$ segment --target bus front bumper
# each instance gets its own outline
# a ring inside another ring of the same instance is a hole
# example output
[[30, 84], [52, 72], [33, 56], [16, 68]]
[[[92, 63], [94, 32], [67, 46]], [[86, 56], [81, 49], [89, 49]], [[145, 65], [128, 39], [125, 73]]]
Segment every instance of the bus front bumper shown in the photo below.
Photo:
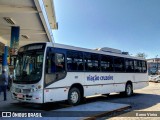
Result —
[[36, 95], [36, 92], [27, 94], [21, 93], [11, 92], [12, 94], [12, 98], [15, 100], [23, 102], [34, 103], [43, 103], [43, 99], [42, 94], [38, 94], [38, 92]]

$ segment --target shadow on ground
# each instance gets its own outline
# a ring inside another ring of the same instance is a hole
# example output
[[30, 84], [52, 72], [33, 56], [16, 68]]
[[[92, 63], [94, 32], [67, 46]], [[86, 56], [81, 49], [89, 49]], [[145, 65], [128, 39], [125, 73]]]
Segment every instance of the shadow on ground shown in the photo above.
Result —
[[[115, 94], [107, 96], [102, 95], [102, 96], [88, 98], [81, 104], [85, 104], [98, 101], [102, 101], [116, 103], [120, 103], [127, 104], [131, 105], [132, 109], [130, 110], [139, 110], [143, 109], [156, 105], [158, 102], [159, 104], [160, 96], [152, 94], [144, 94], [134, 93], [133, 96], [129, 97], [124, 97], [119, 94]], [[63, 101], [61, 102], [48, 103], [41, 105], [43, 104], [38, 104], [22, 103], [17, 102], [13, 103], [10, 103], [14, 106], [20, 109], [16, 109], [18, 110], [33, 110], [31, 111], [37, 110], [50, 111], [63, 108], [70, 107], [72, 107], [66, 102]]]

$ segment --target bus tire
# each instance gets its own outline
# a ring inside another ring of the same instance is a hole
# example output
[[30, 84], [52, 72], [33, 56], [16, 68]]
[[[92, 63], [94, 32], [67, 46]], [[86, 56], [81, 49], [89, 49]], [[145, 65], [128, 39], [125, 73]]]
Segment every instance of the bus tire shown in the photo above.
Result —
[[129, 97], [130, 96], [133, 94], [133, 88], [131, 84], [129, 83], [127, 83], [125, 89], [125, 93], [124, 91], [125, 95], [125, 96]]
[[157, 81], [156, 82], [156, 83], [160, 83], [160, 80], [159, 80]]
[[68, 103], [71, 105], [78, 105], [81, 101], [82, 97], [81, 99], [81, 94], [79, 89], [75, 87], [74, 87], [70, 89], [68, 95]]

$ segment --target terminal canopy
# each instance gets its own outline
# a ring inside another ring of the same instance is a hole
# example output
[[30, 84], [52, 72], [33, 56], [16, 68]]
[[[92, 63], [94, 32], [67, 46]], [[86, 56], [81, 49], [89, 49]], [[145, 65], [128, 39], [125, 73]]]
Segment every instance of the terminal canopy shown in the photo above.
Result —
[[29, 43], [40, 42], [44, 42], [49, 41], [54, 42], [52, 31], [52, 29], [57, 29], [56, 17], [55, 16], [54, 5], [53, 0], [0, 0], [0, 43], [10, 46], [11, 32], [11, 27], [14, 26], [19, 26], [20, 28], [19, 46], [21, 46]]

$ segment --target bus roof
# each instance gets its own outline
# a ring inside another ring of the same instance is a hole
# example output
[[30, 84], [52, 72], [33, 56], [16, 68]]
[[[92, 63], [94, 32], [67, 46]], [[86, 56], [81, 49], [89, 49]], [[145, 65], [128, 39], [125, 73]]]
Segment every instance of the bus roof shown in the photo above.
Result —
[[81, 51], [86, 52], [96, 53], [101, 54], [115, 56], [129, 58], [142, 60], [146, 60], [143, 58], [137, 57], [124, 54], [120, 53], [122, 54], [118, 53], [106, 52], [95, 49], [90, 49], [78, 47], [73, 46], [69, 45], [60, 44], [58, 43], [54, 43], [54, 44], [50, 42], [47, 42], [47, 45], [53, 47], [66, 49], [73, 50]]
[[[92, 49], [77, 47], [69, 45], [59, 44], [59, 43], [45, 42], [37, 42], [40, 43], [46, 43], [47, 45], [47, 46], [59, 48], [67, 49], [71, 50], [75, 50], [85, 52], [95, 53], [100, 54], [109, 55], [113, 56], [122, 57], [134, 59], [145, 60], [144, 58], [132, 56], [124, 54], [120, 53], [122, 54], [118, 53], [114, 53], [106, 51], [105, 52], [97, 49]], [[29, 45], [35, 44], [37, 43], [32, 43], [30, 44], [26, 44]]]

